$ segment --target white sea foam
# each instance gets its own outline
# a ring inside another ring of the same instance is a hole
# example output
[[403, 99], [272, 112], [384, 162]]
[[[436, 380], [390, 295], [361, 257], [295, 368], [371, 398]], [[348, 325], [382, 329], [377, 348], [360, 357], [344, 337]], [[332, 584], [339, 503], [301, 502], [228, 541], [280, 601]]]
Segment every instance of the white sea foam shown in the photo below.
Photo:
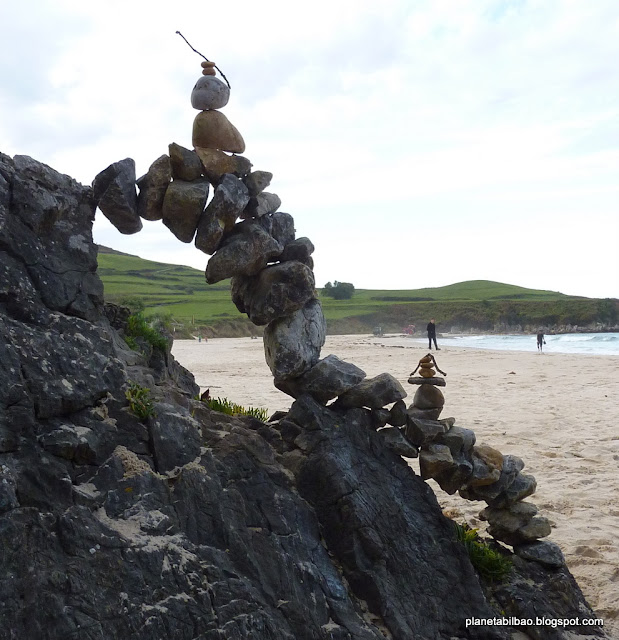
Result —
[[[581, 333], [575, 334], [545, 335], [544, 351], [548, 353], [561, 353], [595, 355], [619, 355], [619, 333]], [[454, 346], [480, 349], [518, 351], [537, 351], [536, 335], [477, 335], [475, 336], [447, 337], [439, 337], [439, 346]]]

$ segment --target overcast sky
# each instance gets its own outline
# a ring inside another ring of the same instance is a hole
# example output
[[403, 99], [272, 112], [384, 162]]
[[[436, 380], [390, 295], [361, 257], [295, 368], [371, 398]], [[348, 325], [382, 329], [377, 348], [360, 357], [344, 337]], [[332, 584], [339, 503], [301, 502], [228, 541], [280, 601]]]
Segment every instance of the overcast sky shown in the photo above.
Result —
[[[225, 2], [114, 0], [94, 3], [81, 0], [4, 0], [0, 5], [0, 152], [31, 156], [86, 184], [111, 163], [129, 156], [135, 160], [139, 177], [172, 141], [190, 148], [194, 111], [189, 98], [202, 61], [175, 32], [179, 29], [195, 47], [219, 65], [233, 86], [230, 101], [223, 111], [244, 137], [253, 168], [273, 172], [270, 190], [282, 197], [282, 210], [294, 215], [298, 235], [313, 240], [317, 286], [335, 280], [351, 282], [358, 288], [410, 289], [485, 279], [591, 297], [619, 297], [619, 2], [615, 0], [381, 0], [316, 0], [305, 3], [274, 0]], [[145, 222], [141, 233], [123, 237], [98, 211], [94, 229], [96, 242], [150, 259], [204, 268], [209, 257], [176, 239], [161, 222]]]

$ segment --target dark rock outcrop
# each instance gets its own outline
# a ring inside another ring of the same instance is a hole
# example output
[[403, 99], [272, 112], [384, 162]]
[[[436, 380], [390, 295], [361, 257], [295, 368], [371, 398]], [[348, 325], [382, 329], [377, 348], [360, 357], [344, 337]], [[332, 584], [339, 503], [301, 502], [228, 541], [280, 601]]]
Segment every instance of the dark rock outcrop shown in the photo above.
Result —
[[[376, 410], [326, 408], [307, 395], [300, 396], [281, 420], [266, 424], [252, 418], [226, 416], [193, 399], [198, 391], [191, 375], [158, 348], [129, 349], [118, 330], [124, 326], [124, 314], [104, 307], [90, 231], [95, 207], [90, 190], [28, 158], [0, 157], [0, 546], [0, 636], [13, 639], [199, 640], [393, 640], [507, 639], [515, 629], [466, 625], [466, 618], [505, 616], [592, 617], [573, 578], [548, 545], [522, 544], [510, 580], [489, 586], [477, 575], [451, 521], [443, 516], [432, 491], [399, 456], [401, 444], [396, 431], [375, 431]], [[153, 405], [142, 415], [130, 406], [137, 383], [148, 390]], [[531, 638], [563, 638], [562, 630], [526, 628]]]

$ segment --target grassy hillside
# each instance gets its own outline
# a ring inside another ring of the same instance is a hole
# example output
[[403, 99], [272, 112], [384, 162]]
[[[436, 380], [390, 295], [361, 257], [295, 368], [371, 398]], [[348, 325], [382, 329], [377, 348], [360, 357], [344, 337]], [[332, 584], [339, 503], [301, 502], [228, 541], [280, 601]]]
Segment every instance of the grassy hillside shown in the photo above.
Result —
[[[411, 290], [356, 290], [352, 299], [342, 301], [321, 297], [330, 332], [366, 332], [378, 324], [388, 331], [399, 331], [408, 324], [424, 325], [432, 316], [444, 330], [453, 326], [491, 330], [497, 325], [534, 325], [553, 326], [566, 324], [584, 326], [597, 321], [616, 321], [617, 302], [572, 297], [556, 292], [536, 290], [489, 281], [468, 281], [442, 287]], [[230, 300], [229, 281], [207, 286], [202, 270], [151, 261], [101, 248], [99, 255], [99, 274], [104, 284], [106, 300], [134, 307], [143, 306], [146, 315], [165, 314], [182, 323], [223, 328], [228, 332], [248, 334], [249, 326], [246, 316], [240, 314]]]

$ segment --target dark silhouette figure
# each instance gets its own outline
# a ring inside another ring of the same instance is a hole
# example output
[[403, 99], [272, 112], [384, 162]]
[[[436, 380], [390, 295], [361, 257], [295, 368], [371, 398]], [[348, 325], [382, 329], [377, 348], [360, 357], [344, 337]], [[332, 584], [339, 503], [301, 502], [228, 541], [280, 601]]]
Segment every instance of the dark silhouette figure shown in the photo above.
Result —
[[543, 345], [546, 344], [544, 337], [544, 333], [540, 330], [537, 335], [537, 347], [539, 352], [543, 352]]
[[432, 347], [432, 342], [434, 342], [435, 350], [440, 350], [437, 345], [436, 336], [436, 329], [435, 320], [433, 317], [427, 325], [427, 331], [429, 343], [429, 349], [433, 348]]

